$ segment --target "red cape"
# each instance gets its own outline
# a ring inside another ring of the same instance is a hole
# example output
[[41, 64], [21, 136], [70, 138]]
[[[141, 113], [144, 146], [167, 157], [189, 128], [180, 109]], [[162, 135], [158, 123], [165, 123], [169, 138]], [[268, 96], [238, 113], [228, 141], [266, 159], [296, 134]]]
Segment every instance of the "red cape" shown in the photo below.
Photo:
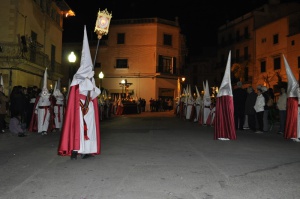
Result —
[[216, 105], [215, 118], [214, 139], [223, 138], [228, 138], [231, 140], [235, 140], [236, 138], [236, 133], [234, 119], [234, 114], [233, 97], [231, 96], [222, 96], [217, 98]]
[[[37, 96], [35, 102], [33, 109], [33, 112], [30, 123], [28, 130], [30, 132], [37, 132], [38, 130], [38, 116], [35, 112], [36, 107], [38, 104], [40, 97], [41, 96]], [[49, 99], [51, 103], [49, 108], [50, 116], [49, 121], [49, 125], [47, 130], [48, 134], [50, 132], [55, 128], [54, 123], [54, 119], [53, 102], [53, 97], [51, 96], [50, 95]]]
[[284, 137], [286, 139], [297, 138], [297, 130], [298, 112], [298, 98], [296, 97], [288, 97], [287, 100], [286, 118], [286, 124], [285, 128]]
[[[79, 85], [75, 85], [70, 87], [70, 90], [67, 103], [65, 115], [62, 130], [59, 144], [58, 149], [58, 155], [65, 156], [70, 156], [73, 149], [74, 150], [79, 150], [80, 148], [80, 118], [79, 114], [81, 110], [80, 106], [79, 89]], [[94, 114], [96, 126], [97, 151], [98, 152], [93, 155], [99, 155], [101, 151], [99, 150], [101, 149], [100, 142], [100, 126], [99, 121], [98, 102], [96, 97], [95, 99], [91, 101], [93, 103], [94, 107]]]
[[30, 132], [37, 132], [38, 130], [38, 117], [36, 113], [35, 112], [36, 107], [39, 100], [40, 96], [37, 96], [33, 107], [33, 112], [30, 123], [28, 130]]

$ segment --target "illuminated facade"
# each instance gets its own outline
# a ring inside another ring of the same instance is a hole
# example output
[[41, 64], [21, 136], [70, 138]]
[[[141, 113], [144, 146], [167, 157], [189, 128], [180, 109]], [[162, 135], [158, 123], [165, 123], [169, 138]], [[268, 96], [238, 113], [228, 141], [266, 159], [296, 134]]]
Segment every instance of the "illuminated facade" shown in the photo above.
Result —
[[[126, 90], [132, 99], [141, 98], [146, 99], [146, 110], [149, 110], [149, 102], [150, 98], [154, 99], [163, 98], [170, 98], [175, 99], [178, 95], [180, 87], [180, 82], [179, 80], [182, 76], [182, 68], [185, 63], [186, 50], [185, 42], [185, 38], [180, 32], [180, 28], [177, 20], [173, 21], [157, 18], [150, 18], [128, 19], [116, 20], [112, 19], [107, 37], [101, 38], [96, 59], [95, 70], [96, 83], [100, 85], [100, 78], [96, 78], [101, 71], [105, 74], [100, 87], [107, 89], [111, 98], [119, 98], [124, 91], [122, 87], [121, 81], [125, 79], [130, 86]], [[77, 48], [74, 46], [72, 47], [66, 44], [64, 47], [64, 57], [66, 57], [71, 50]], [[92, 58], [94, 57], [96, 46], [96, 42], [90, 42]], [[79, 58], [81, 53], [77, 51]]]
[[238, 79], [243, 81], [245, 86], [252, 85], [255, 89], [258, 83], [274, 89], [275, 92], [279, 92], [280, 82], [287, 82], [284, 64], [281, 54], [285, 55], [296, 78], [299, 80], [300, 52], [300, 28], [299, 24], [300, 18], [300, 3], [295, 2], [281, 3], [273, 0], [266, 4], [220, 27], [218, 33], [218, 41], [219, 45], [218, 52], [218, 69], [220, 74], [226, 65], [225, 61], [229, 50], [232, 50], [232, 64], [239, 64], [245, 72]]
[[67, 16], [74, 16], [74, 14], [67, 4], [63, 0], [57, 1], [47, 0], [43, 1], [39, 0], [18, 0], [14, 1], [5, 1], [1, 2], [0, 22], [0, 72], [3, 76], [5, 88], [4, 93], [9, 94], [13, 87], [17, 85], [21, 85], [25, 87], [34, 86], [40, 87], [45, 69], [48, 68], [48, 88], [50, 89], [52, 84], [59, 78], [63, 78], [61, 62], [62, 46], [63, 18]]

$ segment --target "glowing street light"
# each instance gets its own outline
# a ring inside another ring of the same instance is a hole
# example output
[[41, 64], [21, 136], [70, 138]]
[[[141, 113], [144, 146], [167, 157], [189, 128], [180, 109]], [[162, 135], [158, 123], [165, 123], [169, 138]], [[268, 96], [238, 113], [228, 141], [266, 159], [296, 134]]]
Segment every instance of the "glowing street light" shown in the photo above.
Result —
[[104, 77], [104, 73], [101, 71], [99, 74], [100, 83], [99, 84], [99, 89], [101, 89], [102, 84], [102, 80]]
[[69, 54], [68, 59], [68, 61], [71, 63], [75, 63], [76, 61], [76, 56], [73, 51]]

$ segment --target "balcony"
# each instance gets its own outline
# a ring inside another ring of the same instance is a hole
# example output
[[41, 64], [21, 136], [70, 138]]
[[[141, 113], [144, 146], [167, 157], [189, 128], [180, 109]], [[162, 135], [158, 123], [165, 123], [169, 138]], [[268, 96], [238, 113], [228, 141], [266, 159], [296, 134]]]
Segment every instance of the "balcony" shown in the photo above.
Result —
[[25, 64], [30, 67], [36, 67], [36, 65], [44, 69], [44, 68], [48, 68], [49, 72], [56, 73], [62, 73], [62, 67], [60, 63], [56, 62], [51, 62], [48, 55], [44, 53], [37, 48], [30, 46], [25, 46], [27, 47], [22, 49], [18, 44], [9, 43], [3, 44], [2, 42], [1, 46], [0, 55], [0, 62], [16, 62]]

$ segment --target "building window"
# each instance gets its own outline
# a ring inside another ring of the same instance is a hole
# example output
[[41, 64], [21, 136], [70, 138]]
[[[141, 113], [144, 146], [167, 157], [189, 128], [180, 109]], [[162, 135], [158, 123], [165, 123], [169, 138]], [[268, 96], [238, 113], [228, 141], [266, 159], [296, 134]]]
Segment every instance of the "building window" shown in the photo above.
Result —
[[126, 59], [117, 59], [116, 62], [116, 67], [114, 68], [128, 68], [128, 60]]
[[273, 44], [277, 44], [279, 41], [278, 42], [279, 38], [279, 36], [280, 35], [276, 34], [274, 35], [273, 36]]
[[94, 67], [97, 68], [101, 68], [101, 63], [100, 62], [96, 62]]
[[244, 29], [244, 33], [245, 39], [249, 39], [250, 35], [249, 36], [249, 31], [248, 27], [245, 27]]
[[172, 46], [172, 35], [166, 34], [164, 34], [163, 37], [164, 41], [163, 39], [163, 44], [165, 45]]
[[265, 43], [266, 42], [266, 38], [262, 38], [261, 43]]
[[266, 72], [266, 61], [264, 60], [263, 59], [260, 63], [260, 68], [261, 72]]
[[297, 57], [298, 63], [298, 68], [300, 68], [300, 56]]
[[175, 68], [176, 70], [176, 58], [174, 57], [165, 56], [159, 55], [159, 61], [158, 70], [157, 72], [163, 73], [174, 74], [176, 73]]
[[295, 45], [295, 41], [293, 39], [291, 42], [292, 47], [293, 46]]
[[236, 49], [236, 62], [237, 62], [241, 61], [239, 60], [240, 56], [240, 50], [238, 49]]
[[[37, 49], [36, 45], [30, 45], [30, 61], [34, 63], [36, 62], [36, 58], [37, 52], [36, 54]], [[36, 44], [37, 40], [37, 33], [33, 31], [31, 31], [30, 44]]]
[[244, 47], [244, 60], [248, 60], [249, 56], [248, 47]]
[[56, 50], [56, 46], [52, 45], [51, 46], [51, 68], [54, 69], [55, 69], [55, 58]]
[[275, 59], [274, 57], [274, 70], [277, 70], [281, 68], [281, 61], [280, 57], [276, 57]]
[[238, 29], [236, 32], [236, 41], [239, 41], [240, 39], [240, 31]]
[[117, 44], [125, 44], [125, 33], [118, 33], [117, 36]]

